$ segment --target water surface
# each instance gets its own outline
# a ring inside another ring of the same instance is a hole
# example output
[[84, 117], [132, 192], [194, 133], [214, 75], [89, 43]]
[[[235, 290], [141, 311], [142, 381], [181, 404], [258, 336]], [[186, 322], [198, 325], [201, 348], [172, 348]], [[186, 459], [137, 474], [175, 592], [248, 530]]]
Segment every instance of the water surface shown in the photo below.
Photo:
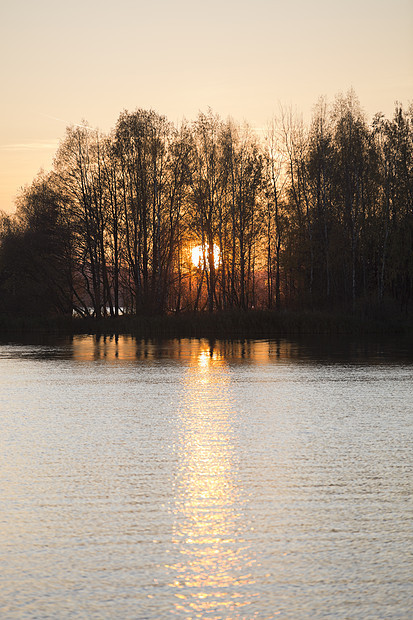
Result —
[[0, 618], [132, 618], [156, 620], [166, 618], [411, 618], [411, 504], [413, 365], [409, 348], [402, 343], [331, 341], [302, 342], [276, 341], [212, 342], [204, 340], [138, 341], [131, 337], [105, 338], [82, 336], [33, 344], [3, 343], [0, 347], [0, 506]]

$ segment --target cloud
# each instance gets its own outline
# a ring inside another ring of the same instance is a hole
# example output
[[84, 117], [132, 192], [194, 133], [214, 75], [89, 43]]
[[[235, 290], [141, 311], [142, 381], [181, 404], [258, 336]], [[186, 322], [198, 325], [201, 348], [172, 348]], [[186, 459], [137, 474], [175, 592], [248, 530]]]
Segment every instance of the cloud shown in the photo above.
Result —
[[30, 151], [30, 152], [35, 151], [56, 150], [59, 144], [59, 140], [40, 140], [36, 141], [32, 141], [20, 143], [8, 144], [0, 145], [0, 150], [3, 151], [15, 152]]
[[67, 126], [72, 126], [87, 129], [95, 132], [94, 128], [93, 128], [88, 125], [84, 124], [72, 123], [66, 120], [48, 114], [42, 113], [40, 113], [41, 116], [63, 123]]

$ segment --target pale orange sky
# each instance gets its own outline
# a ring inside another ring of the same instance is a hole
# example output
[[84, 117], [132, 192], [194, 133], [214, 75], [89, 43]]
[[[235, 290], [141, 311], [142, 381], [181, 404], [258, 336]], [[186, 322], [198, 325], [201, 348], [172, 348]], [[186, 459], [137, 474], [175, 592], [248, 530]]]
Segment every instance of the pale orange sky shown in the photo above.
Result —
[[322, 94], [332, 101], [337, 93], [353, 87], [369, 118], [378, 110], [391, 117], [396, 99], [406, 105], [413, 100], [413, 0], [350, 0], [339, 2], [324, 0], [209, 0], [153, 0], [149, 1], [61, 0], [1, 0], [0, 38], [2, 95], [0, 101], [0, 210], [14, 211], [14, 199], [20, 187], [32, 180], [41, 167], [49, 170], [59, 141], [64, 135], [66, 125], [86, 119], [93, 126], [105, 131], [113, 127], [122, 109], [152, 108], [177, 123], [183, 118], [192, 119], [208, 106], [225, 118], [230, 115], [255, 127], [264, 127], [281, 106], [295, 106], [308, 121], [313, 105]]

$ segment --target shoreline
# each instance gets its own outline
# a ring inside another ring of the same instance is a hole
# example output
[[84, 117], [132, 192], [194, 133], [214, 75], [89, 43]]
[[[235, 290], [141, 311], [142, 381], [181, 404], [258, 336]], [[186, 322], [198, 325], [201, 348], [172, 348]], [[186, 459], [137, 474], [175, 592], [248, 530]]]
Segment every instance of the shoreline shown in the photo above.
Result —
[[273, 338], [289, 336], [319, 335], [328, 336], [340, 335], [359, 336], [367, 335], [396, 336], [413, 336], [413, 321], [410, 315], [386, 315], [369, 317], [365, 315], [322, 311], [248, 310], [250, 311], [224, 311], [212, 313], [184, 313], [165, 315], [122, 315], [118, 317], [106, 317], [99, 319], [92, 317], [81, 318], [63, 317], [12, 317], [0, 316], [0, 335], [38, 333], [46, 332], [57, 335], [95, 334], [100, 335], [129, 335], [147, 338], [214, 338], [221, 339], [260, 338]]

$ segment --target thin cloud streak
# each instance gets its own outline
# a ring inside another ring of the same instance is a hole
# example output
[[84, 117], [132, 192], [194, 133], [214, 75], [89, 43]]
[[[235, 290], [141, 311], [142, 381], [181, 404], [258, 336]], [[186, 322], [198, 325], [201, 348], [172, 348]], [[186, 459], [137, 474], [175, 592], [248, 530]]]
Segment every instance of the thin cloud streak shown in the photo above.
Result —
[[3, 151], [17, 152], [26, 151], [52, 150], [55, 150], [59, 144], [59, 140], [54, 140], [52, 141], [38, 141], [22, 143], [8, 144], [0, 145], [0, 150]]
[[95, 129], [87, 125], [75, 123], [71, 123], [71, 122], [54, 116], [43, 113], [40, 113], [41, 116], [63, 123], [67, 126], [72, 126], [87, 129], [93, 131], [95, 131]]
[[[7, 144], [0, 145], [0, 151], [19, 152], [29, 151], [30, 152], [36, 151], [55, 150], [58, 146], [61, 140], [57, 139], [55, 140], [42, 140], [30, 142]], [[91, 131], [95, 131], [95, 129], [85, 124], [71, 123], [68, 121], [48, 114], [40, 113], [41, 116], [51, 119], [69, 126], [83, 128]]]

